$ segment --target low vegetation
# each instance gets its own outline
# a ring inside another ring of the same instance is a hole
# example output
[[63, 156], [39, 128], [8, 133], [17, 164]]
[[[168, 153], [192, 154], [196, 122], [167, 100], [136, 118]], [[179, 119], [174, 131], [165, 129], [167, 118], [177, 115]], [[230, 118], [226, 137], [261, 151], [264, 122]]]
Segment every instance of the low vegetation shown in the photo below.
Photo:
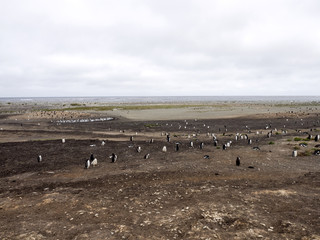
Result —
[[144, 126], [148, 128], [153, 128], [160, 127], [160, 125], [158, 124], [145, 124]]
[[312, 154], [310, 150], [306, 150], [306, 151], [298, 153], [298, 156], [311, 156], [311, 154]]

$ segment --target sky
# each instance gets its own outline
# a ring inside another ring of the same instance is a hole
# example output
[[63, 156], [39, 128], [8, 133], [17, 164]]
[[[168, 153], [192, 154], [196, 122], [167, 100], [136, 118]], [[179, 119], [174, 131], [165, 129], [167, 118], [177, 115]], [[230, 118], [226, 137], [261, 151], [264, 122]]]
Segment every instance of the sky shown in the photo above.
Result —
[[48, 97], [71, 96], [216, 96], [303, 95], [307, 96], [319, 95], [320, 69], [320, 1], [314, 0], [140, 0], [0, 0], [0, 97]]

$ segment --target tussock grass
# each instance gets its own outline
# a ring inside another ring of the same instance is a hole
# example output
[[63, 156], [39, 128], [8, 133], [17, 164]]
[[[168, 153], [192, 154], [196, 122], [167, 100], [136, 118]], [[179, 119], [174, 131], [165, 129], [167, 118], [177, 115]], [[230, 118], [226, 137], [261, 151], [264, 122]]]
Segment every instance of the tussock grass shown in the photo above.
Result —
[[298, 153], [298, 156], [311, 156], [311, 154], [312, 154], [310, 150], [306, 150], [306, 151]]

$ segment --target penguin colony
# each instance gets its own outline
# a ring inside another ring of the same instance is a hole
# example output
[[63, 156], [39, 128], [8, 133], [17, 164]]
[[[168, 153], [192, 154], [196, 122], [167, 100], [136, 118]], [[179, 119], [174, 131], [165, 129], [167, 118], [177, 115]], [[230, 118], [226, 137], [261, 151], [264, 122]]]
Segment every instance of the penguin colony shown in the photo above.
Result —
[[[223, 136], [234, 136], [235, 142], [239, 142], [242, 140], [246, 140], [248, 145], [253, 145], [253, 140], [246, 134], [242, 134], [238, 133], [234, 134], [227, 134], [227, 126], [224, 126]], [[85, 169], [96, 166], [98, 165], [98, 161], [92, 152], [89, 158], [85, 160]], [[263, 135], [267, 138], [270, 138], [278, 134], [277, 129], [271, 130], [271, 124], [266, 124], [265, 129], [269, 129], [267, 135]], [[208, 133], [205, 135], [212, 138], [212, 142], [215, 147], [219, 148], [219, 141], [217, 137], [214, 133]], [[308, 135], [305, 139], [312, 140], [317, 142], [320, 141], [320, 135], [316, 135], [314, 136], [307, 132], [302, 133]], [[224, 144], [220, 143], [222, 147], [222, 150], [226, 150], [231, 147], [233, 141], [229, 140], [230, 141], [224, 141]], [[174, 143], [176, 153], [177, 152], [184, 149], [183, 144], [179, 142]], [[171, 138], [170, 133], [161, 133], [161, 136], [165, 136], [167, 144], [171, 143]], [[117, 161], [118, 157], [114, 152], [109, 157], [114, 164]], [[240, 156], [236, 156], [236, 166], [240, 166]], [[143, 152], [141, 146], [136, 146], [136, 152], [139, 153]], [[198, 146], [203, 151], [205, 143], [201, 141]], [[43, 160], [42, 156], [39, 154], [37, 158], [38, 163], [41, 163]], [[298, 157], [298, 151], [296, 150], [292, 152], [292, 157]], [[150, 159], [150, 153], [145, 153], [143, 159]], [[190, 134], [189, 133], [188, 138], [197, 137], [198, 133]], [[194, 148], [194, 141], [189, 141], [189, 148]], [[162, 152], [165, 153], [168, 151], [167, 146], [162, 146]], [[320, 155], [320, 150], [315, 150], [313, 155]], [[129, 141], [134, 143], [134, 137], [130, 135]], [[260, 150], [259, 146], [255, 146], [251, 148], [254, 150]], [[261, 131], [256, 131], [256, 135], [260, 135], [264, 133]], [[249, 127], [245, 126], [248, 133], [252, 133]], [[282, 129], [281, 132], [283, 134], [287, 134], [287, 130]], [[204, 155], [204, 159], [210, 159], [210, 155]], [[102, 141], [100, 146], [105, 146], [107, 142]], [[152, 138], [146, 142], [154, 143], [154, 139]], [[207, 130], [211, 127], [204, 124], [203, 125]], [[188, 123], [186, 120], [184, 128], [187, 129]], [[62, 144], [66, 143], [66, 139], [61, 139]], [[302, 144], [299, 145], [306, 148], [305, 144], [300, 143]], [[183, 127], [179, 123], [179, 129]], [[260, 140], [256, 139], [255, 141], [256, 143]], [[302, 131], [295, 130], [299, 133]], [[218, 131], [221, 131], [220, 127]]]

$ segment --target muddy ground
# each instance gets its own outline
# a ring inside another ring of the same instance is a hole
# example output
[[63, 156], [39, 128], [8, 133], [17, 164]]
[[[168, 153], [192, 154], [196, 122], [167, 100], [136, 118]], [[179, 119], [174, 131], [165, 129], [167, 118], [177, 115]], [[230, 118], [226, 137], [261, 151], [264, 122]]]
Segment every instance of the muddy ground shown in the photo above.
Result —
[[[0, 118], [0, 239], [306, 239], [320, 239], [320, 156], [314, 155], [314, 151], [318, 149], [314, 136], [320, 133], [319, 114], [298, 115], [284, 113], [266, 117], [265, 115], [226, 119], [147, 121], [134, 121], [122, 118], [110, 121], [79, 123], [63, 123], [41, 118], [26, 119], [5, 115]], [[85, 162], [92, 152], [98, 160], [98, 166], [85, 169]], [[109, 156], [113, 153], [118, 155], [117, 161], [113, 164]], [[223, 151], [222, 145], [232, 140], [231, 146]], [[218, 146], [214, 146], [212, 132], [218, 138]], [[294, 149], [298, 150], [298, 157], [291, 157]], [[236, 159], [239, 155], [241, 162], [240, 166], [236, 166]], [[37, 155], [42, 155], [42, 163], [37, 161]], [[170, 142], [167, 142], [166, 134], [170, 134]], [[167, 152], [162, 152], [163, 145], [167, 147]], [[139, 154], [136, 149], [139, 145], [142, 150]], [[253, 141], [249, 144], [245, 134]], [[204, 148], [200, 149], [200, 142], [204, 142]], [[181, 147], [176, 152], [176, 142]], [[190, 147], [190, 141], [194, 141], [194, 147]], [[311, 141], [306, 138], [312, 133]], [[271, 130], [272, 137], [266, 137]], [[149, 152], [150, 158], [143, 158]], [[234, 139], [239, 132], [239, 140]], [[306, 142], [306, 147], [298, 145]]]

